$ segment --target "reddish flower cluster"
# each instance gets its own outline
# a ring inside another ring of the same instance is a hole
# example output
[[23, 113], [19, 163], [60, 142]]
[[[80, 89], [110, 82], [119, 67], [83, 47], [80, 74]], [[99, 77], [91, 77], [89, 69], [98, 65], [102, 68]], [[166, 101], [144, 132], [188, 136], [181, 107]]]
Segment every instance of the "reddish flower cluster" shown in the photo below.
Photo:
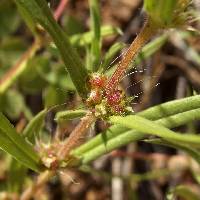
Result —
[[101, 89], [105, 87], [107, 81], [107, 77], [105, 75], [97, 73], [93, 73], [90, 78], [89, 81], [90, 87], [93, 89], [99, 89], [97, 88]]
[[117, 89], [114, 90], [110, 93], [105, 91], [106, 86], [107, 82], [107, 78], [105, 75], [97, 73], [93, 73], [95, 74], [92, 74], [89, 80], [89, 84], [91, 89], [91, 91], [86, 102], [87, 106], [98, 116], [103, 117], [107, 117], [111, 115], [123, 115], [125, 114], [127, 110], [127, 106], [128, 102], [124, 94], [121, 90]]
[[105, 86], [107, 81], [107, 77], [104, 75], [97, 73], [93, 73], [90, 78], [89, 81], [89, 85], [91, 89], [91, 91], [87, 100], [86, 101], [87, 106], [89, 107], [94, 106], [100, 103], [101, 103], [103, 96], [103, 89]]

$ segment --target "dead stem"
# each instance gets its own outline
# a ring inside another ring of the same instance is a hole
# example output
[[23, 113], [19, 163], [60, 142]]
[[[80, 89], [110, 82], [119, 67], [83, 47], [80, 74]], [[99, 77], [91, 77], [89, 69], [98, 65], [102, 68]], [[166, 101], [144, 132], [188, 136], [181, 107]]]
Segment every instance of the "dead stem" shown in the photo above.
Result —
[[56, 172], [52, 171], [46, 170], [48, 171], [45, 171], [38, 176], [36, 182], [30, 187], [25, 190], [22, 194], [20, 198], [20, 200], [28, 200], [32, 198], [35, 192], [45, 184], [55, 173]]
[[89, 112], [86, 116], [81, 119], [81, 121], [75, 128], [70, 135], [63, 143], [58, 153], [58, 157], [60, 161], [61, 160], [65, 159], [68, 154], [69, 156], [69, 154], [71, 150], [79, 145], [80, 145], [81, 141], [86, 135], [87, 131], [95, 120], [96, 118], [93, 114]]
[[106, 93], [108, 94], [115, 90], [125, 73], [134, 57], [139, 51], [144, 44], [156, 33], [157, 29], [153, 27], [150, 25], [148, 20], [147, 20], [143, 27], [141, 31], [134, 40], [125, 54], [122, 60], [120, 61], [116, 70], [108, 82], [106, 88]]

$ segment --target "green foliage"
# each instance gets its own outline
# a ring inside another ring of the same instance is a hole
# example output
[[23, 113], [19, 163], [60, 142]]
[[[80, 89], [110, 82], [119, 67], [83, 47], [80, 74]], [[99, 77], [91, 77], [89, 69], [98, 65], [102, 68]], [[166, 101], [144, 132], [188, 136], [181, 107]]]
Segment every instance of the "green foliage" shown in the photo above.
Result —
[[91, 61], [90, 66], [89, 68], [94, 69], [91, 71], [97, 71], [99, 66], [99, 62], [101, 57], [101, 37], [100, 20], [100, 15], [99, 4], [98, 0], [90, 0], [90, 9], [91, 21], [92, 39], [91, 50], [90, 57]]
[[70, 110], [66, 111], [62, 111], [57, 113], [55, 119], [55, 121], [60, 122], [61, 122], [74, 119], [77, 118], [83, 117], [87, 112], [86, 110]]
[[20, 162], [30, 168], [36, 171], [39, 171], [40, 169], [39, 161], [39, 157], [30, 144], [29, 144], [17, 133], [15, 129], [10, 123], [6, 117], [1, 113], [0, 114], [0, 135], [1, 139], [0, 146], [3, 150], [11, 155]]
[[[63, 25], [63, 30], [54, 19], [46, 0], [15, 0], [17, 7], [9, 1], [1, 0], [0, 5], [0, 61], [0, 108], [0, 129], [0, 148], [7, 153], [2, 153], [5, 158], [10, 161], [6, 171], [8, 191], [20, 194], [27, 179], [29, 168], [39, 173], [45, 168], [54, 172], [61, 168], [63, 163], [67, 163], [64, 167], [74, 165], [80, 168], [103, 155], [130, 143], [135, 143], [139, 141], [171, 147], [185, 152], [200, 165], [200, 136], [190, 132], [189, 125], [194, 127], [194, 122], [200, 119], [200, 95], [193, 96], [171, 101], [154, 106], [140, 112], [123, 116], [112, 116], [103, 120], [111, 126], [91, 139], [75, 148], [70, 151], [70, 155], [66, 155], [66, 160], [61, 160], [58, 151], [68, 142], [61, 139], [66, 132], [61, 129], [72, 130], [66, 126], [73, 120], [72, 125], [80, 117], [80, 125], [90, 113], [95, 113], [97, 108], [89, 107], [86, 100], [92, 90], [97, 91], [98, 87], [92, 89], [88, 75], [96, 71], [110, 78], [118, 66], [112, 66], [113, 62], [123, 48], [127, 45], [117, 40], [108, 48], [102, 48], [105, 36], [118, 36], [122, 34], [120, 28], [109, 25], [101, 25], [101, 16], [99, 0], [89, 0], [90, 18], [90, 28], [87, 32], [83, 32], [84, 28], [79, 20], [66, 14], [63, 21], [58, 22]], [[185, 24], [186, 11], [190, 0], [164, 1], [144, 0], [144, 7], [155, 29], [174, 27], [178, 28]], [[164, 46], [174, 34], [164, 32], [143, 47], [137, 55], [129, 69], [142, 64], [150, 58]], [[196, 65], [200, 63], [200, 57], [197, 50], [188, 44], [193, 35], [188, 32], [176, 32], [180, 37], [184, 47], [184, 52], [188, 55], [187, 59]], [[177, 186], [170, 191], [169, 198], [176, 196], [186, 199], [200, 199], [187, 186]], [[159, 173], [154, 172], [141, 175], [130, 174], [125, 180], [131, 179], [137, 181], [148, 180], [171, 174], [169, 170], [164, 170]], [[86, 123], [85, 128], [78, 125], [75, 131], [84, 133], [92, 125]], [[179, 133], [174, 127], [186, 126], [186, 133]], [[103, 85], [100, 91], [101, 98], [106, 102]], [[25, 30], [22, 19], [31, 31], [19, 32]], [[8, 118], [15, 124], [15, 129]], [[17, 13], [17, 8], [21, 16], [22, 20]], [[81, 143], [84, 137], [78, 138]], [[28, 46], [33, 39], [32, 46]], [[61, 104], [65, 110], [61, 111]], [[81, 98], [77, 97], [76, 90]], [[31, 97], [35, 100], [30, 101]], [[11, 155], [12, 159], [7, 154]]]
[[0, 37], [6, 36], [6, 35], [11, 33], [15, 31], [19, 24], [20, 20], [19, 21], [19, 16], [17, 16], [17, 12], [15, 8], [10, 1], [4, 0], [2, 0], [0, 3], [0, 14], [1, 24], [0, 33]]
[[[169, 102], [152, 107], [141, 112], [135, 115], [128, 116], [124, 118], [120, 117], [112, 117], [118, 119], [117, 122], [120, 123], [125, 122], [128, 127], [119, 125], [114, 125], [105, 131], [81, 146], [74, 150], [72, 153], [75, 156], [80, 157], [82, 163], [86, 163], [90, 162], [100, 156], [122, 146], [127, 144], [131, 142], [135, 142], [143, 139], [147, 137], [146, 133], [151, 133], [148, 131], [152, 131], [151, 134], [153, 135], [160, 136], [166, 139], [165, 137], [174, 137], [178, 148], [182, 145], [189, 145], [189, 142], [192, 142], [193, 146], [196, 141], [198, 145], [199, 136], [194, 135], [188, 140], [189, 135], [174, 134], [168, 129], [161, 127], [162, 131], [157, 131], [157, 128], [153, 129], [160, 125], [164, 126], [168, 128], [173, 128], [187, 123], [191, 121], [198, 120], [200, 119], [199, 105], [199, 95], [190, 97], [179, 100]], [[127, 117], [130, 121], [130, 118], [135, 118], [139, 119], [140, 126], [134, 122], [128, 123], [126, 119]], [[165, 129], [164, 131], [171, 132], [168, 134], [163, 134], [163, 128]], [[145, 117], [144, 122], [143, 124], [143, 117], [141, 121], [139, 116]], [[137, 129], [141, 129], [145, 133], [140, 132], [136, 131]], [[149, 126], [153, 125], [153, 128], [146, 126], [146, 121]], [[129, 129], [134, 125], [134, 131]], [[195, 154], [194, 159], [200, 159]], [[156, 123], [146, 120], [147, 119], [155, 121]], [[172, 142], [170, 139], [166, 141]], [[174, 143], [174, 138], [172, 139]], [[193, 149], [192, 151], [197, 151]], [[165, 145], [165, 141], [163, 144]]]
[[152, 122], [151, 121], [144, 118], [140, 117], [136, 115], [131, 115], [133, 116], [121, 117], [114, 116], [110, 118], [110, 121], [113, 123], [119, 124], [128, 128], [136, 130], [139, 132], [140, 132], [157, 136], [162, 138], [168, 141], [171, 141], [185, 143], [189, 145], [199, 145], [200, 141], [200, 137], [196, 135], [188, 134], [189, 135], [185, 134], [186, 135], [176, 133], [164, 127]]
[[34, 118], [32, 118], [23, 131], [23, 133], [22, 133], [24, 138], [28, 139], [30, 142], [34, 144], [36, 139], [39, 138], [39, 135], [41, 128], [42, 127], [45, 116], [47, 114], [47, 110], [43, 110], [37, 114]]
[[29, 1], [16, 0], [17, 4], [23, 9], [30, 14], [33, 20], [43, 26], [49, 33], [53, 39], [61, 54], [66, 67], [77, 90], [81, 97], [86, 98], [86, 97], [88, 90], [86, 85], [87, 73], [86, 68], [84, 67], [82, 62], [79, 56], [76, 51], [75, 51], [71, 45], [67, 36], [59, 26], [54, 19], [50, 10], [45, 0]]

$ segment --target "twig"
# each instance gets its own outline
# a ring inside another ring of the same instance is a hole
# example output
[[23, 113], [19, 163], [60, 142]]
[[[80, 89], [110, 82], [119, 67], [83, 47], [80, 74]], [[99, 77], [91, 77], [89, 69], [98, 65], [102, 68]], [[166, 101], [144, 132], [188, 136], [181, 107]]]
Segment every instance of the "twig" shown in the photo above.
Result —
[[85, 117], [82, 118], [81, 122], [77, 125], [68, 138], [64, 141], [62, 146], [58, 152], [58, 158], [61, 160], [65, 159], [68, 154], [69, 156], [69, 154], [71, 150], [79, 145], [81, 141], [85, 136], [92, 123], [96, 120], [96, 118], [92, 113], [88, 113]]
[[147, 20], [143, 27], [141, 31], [137, 36], [130, 46], [128, 50], [125, 54], [122, 60], [120, 61], [116, 70], [108, 82], [105, 89], [107, 94], [111, 93], [112, 92], [116, 89], [119, 84], [131, 62], [134, 57], [139, 51], [144, 44], [157, 32], [157, 29], [153, 27], [150, 25], [148, 20]]
[[58, 6], [54, 12], [54, 17], [57, 22], [58, 20], [61, 16], [66, 6], [69, 1], [67, 0], [60, 0], [60, 2]]

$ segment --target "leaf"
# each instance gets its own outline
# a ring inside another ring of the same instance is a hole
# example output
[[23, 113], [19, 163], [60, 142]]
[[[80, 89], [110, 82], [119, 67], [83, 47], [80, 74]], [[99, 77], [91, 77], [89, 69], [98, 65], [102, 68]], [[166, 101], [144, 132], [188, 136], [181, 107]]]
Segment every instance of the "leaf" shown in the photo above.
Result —
[[[107, 153], [115, 149], [130, 143], [131, 142], [135, 142], [143, 139], [149, 135], [142, 133], [135, 130], [131, 130], [127, 128], [120, 125], [114, 125], [109, 128], [109, 129], [102, 133], [97, 135], [96, 137], [72, 151], [72, 155], [76, 156], [81, 158], [81, 163], [86, 164], [91, 161], [106, 153]], [[157, 120], [154, 122], [165, 126], [169, 128], [173, 128], [184, 124], [190, 122], [195, 119], [200, 119], [200, 112], [195, 112], [199, 109], [193, 109], [195, 110], [188, 111], [181, 113], [175, 114], [168, 117]], [[185, 147], [186, 143], [176, 141], [176, 145], [181, 145], [183, 150], [183, 144]], [[175, 121], [172, 123], [168, 123], [169, 118], [173, 119]], [[163, 109], [167, 104], [172, 102], [168, 102], [168, 103], [163, 104]], [[146, 117], [149, 118], [148, 112], [146, 112]], [[179, 100], [179, 104], [180, 103], [184, 100]], [[194, 112], [196, 116], [194, 118], [193, 116]], [[187, 98], [187, 101], [188, 100], [193, 97], [189, 97], [191, 98]], [[173, 112], [177, 112], [176, 108]], [[192, 149], [195, 153], [197, 151], [193, 149]], [[196, 158], [197, 160], [198, 156], [196, 153]], [[169, 142], [175, 142], [173, 141], [169, 140], [171, 141]], [[178, 102], [175, 103], [178, 105]], [[184, 136], [187, 137], [187, 135]], [[137, 113], [140, 114], [142, 113]], [[184, 117], [181, 116], [183, 115]], [[180, 118], [181, 120], [178, 119]]]
[[110, 121], [113, 123], [116, 123], [131, 129], [133, 129], [143, 133], [146, 134], [154, 135], [162, 138], [166, 140], [177, 142], [182, 142], [186, 144], [200, 144], [200, 136], [189, 134], [179, 134], [167, 128], [156, 123], [136, 115], [133, 115], [124, 117], [114, 116], [110, 117]]
[[1, 113], [0, 114], [0, 148], [11, 155], [20, 162], [24, 165], [25, 165], [29, 168], [34, 169], [32, 170], [39, 171], [40, 169], [40, 160], [38, 155], [28, 143], [17, 133], [15, 129], [5, 116]]
[[37, 25], [31, 17], [31, 15], [26, 11], [28, 10], [25, 10], [21, 5], [20, 7], [20, 3], [19, 5], [17, 1], [16, 0], [17, 7], [19, 12], [21, 16], [24, 20], [29, 28], [36, 37], [38, 33], [37, 32]]
[[[80, 147], [72, 151], [72, 155], [81, 159], [81, 163], [84, 164], [86, 164], [90, 162], [95, 159], [96, 159], [104, 154], [111, 152], [111, 151], [120, 147], [126, 144], [144, 139], [145, 135], [141, 133], [139, 133], [133, 130], [128, 130], [130, 131], [122, 132], [124, 134], [114, 135], [116, 136], [107, 140], [106, 137], [105, 135], [105, 137], [101, 135], [95, 136], [99, 139], [100, 143], [97, 145], [92, 147], [92, 144], [90, 140], [88, 146], [87, 145], [86, 147], [87, 143], [85, 144], [85, 148], [80, 150], [82, 150], [82, 152], [78, 152]], [[96, 141], [91, 141], [94, 142]], [[89, 146], [90, 148], [87, 147]]]
[[[70, 42], [75, 46], [86, 46], [87, 44], [91, 44], [92, 40], [92, 32], [90, 31], [88, 32], [87, 32], [80, 34], [76, 34], [70, 37]], [[102, 38], [106, 36], [114, 35], [118, 34], [122, 34], [121, 30], [118, 28], [106, 25], [107, 26], [102, 26], [101, 29], [101, 36]]]
[[180, 99], [167, 102], [153, 107], [147, 109], [139, 113], [138, 114], [143, 117], [147, 117], [148, 115], [148, 119], [153, 120], [158, 119], [172, 115], [188, 111], [195, 109], [200, 108], [200, 95], [196, 95], [194, 96], [188, 97]]
[[86, 110], [69, 110], [65, 111], [62, 111], [57, 113], [55, 117], [55, 121], [61, 122], [67, 120], [71, 120], [77, 118], [83, 117], [87, 112]]
[[97, 71], [99, 67], [100, 56], [101, 52], [101, 37], [100, 20], [100, 14], [99, 1], [97, 0], [91, 0], [89, 1], [90, 9], [91, 23], [92, 37], [91, 54], [90, 65], [91, 65], [90, 69], [94, 69], [91, 71]]
[[[147, 136], [142, 133], [138, 133], [137, 131], [128, 129], [127, 127], [123, 127], [120, 125], [112, 125], [109, 129], [93, 138], [79, 147], [73, 150], [72, 153], [74, 156], [81, 157], [83, 163], [87, 163], [104, 154], [116, 148], [118, 148], [131, 142], [137, 141], [145, 138]], [[194, 120], [200, 119], [199, 104], [200, 106], [200, 95], [196, 95], [198, 96], [194, 96], [172, 101], [161, 104], [150, 108], [137, 114], [138, 115], [145, 117], [148, 119], [155, 120], [160, 124], [169, 128], [173, 128], [185, 124]]]
[[28, 124], [23, 131], [23, 133], [22, 133], [25, 139], [26, 137], [31, 143], [35, 143], [36, 136], [37, 137], [38, 137], [45, 117], [47, 113], [47, 109], [43, 110], [36, 115]]
[[158, 123], [166, 127], [176, 127], [180, 126], [184, 124], [187, 124], [189, 122], [195, 121], [200, 119], [200, 108], [196, 108], [198, 109], [194, 109], [184, 112], [178, 113], [178, 114], [167, 117], [157, 120], [156, 119], [156, 123]]
[[86, 80], [88, 76], [88, 75], [87, 71], [82, 62], [81, 59], [77, 53], [70, 44], [68, 36], [67, 36], [56, 22], [54, 19], [52, 14], [45, 0], [15, 0], [20, 7], [21, 7], [28, 12], [35, 22], [39, 23], [51, 36], [59, 50], [64, 62], [66, 67], [77, 90], [79, 94], [82, 98], [86, 98], [87, 97], [88, 89], [86, 85]]

